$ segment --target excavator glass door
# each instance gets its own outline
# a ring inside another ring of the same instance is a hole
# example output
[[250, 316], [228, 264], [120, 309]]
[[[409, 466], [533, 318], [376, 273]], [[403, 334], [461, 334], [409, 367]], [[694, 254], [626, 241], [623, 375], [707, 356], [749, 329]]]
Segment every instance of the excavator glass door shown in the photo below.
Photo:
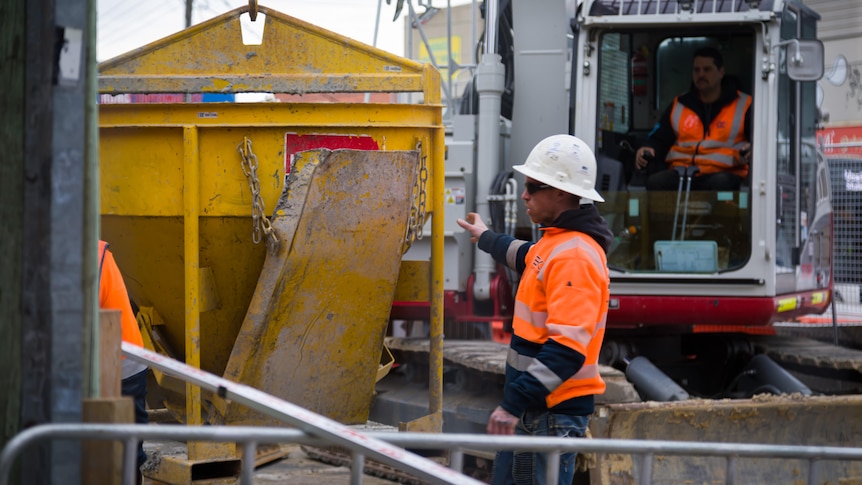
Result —
[[[822, 287], [827, 279], [822, 268], [828, 268], [829, 260], [830, 229], [826, 227], [828, 220], [823, 213], [832, 211], [828, 201], [830, 193], [823, 160], [817, 155], [815, 133], [817, 121], [816, 105], [816, 81], [793, 79], [798, 77], [790, 70], [801, 50], [796, 40], [816, 40], [816, 13], [792, 4], [783, 13], [781, 28], [781, 46], [778, 52], [777, 80], [778, 92], [777, 98], [778, 106], [776, 233], [776, 277], [778, 293], [810, 288]], [[797, 270], [802, 276], [801, 280], [797, 275]]]
[[615, 270], [632, 273], [648, 272], [709, 274], [742, 268], [750, 258], [751, 238], [750, 180], [744, 179], [738, 191], [691, 190], [687, 179], [681, 176], [679, 184], [657, 190], [647, 190], [646, 179], [670, 169], [661, 152], [644, 170], [635, 167], [635, 151], [653, 135], [660, 119], [667, 117], [675, 98], [692, 89], [692, 61], [694, 52], [700, 47], [715, 47], [723, 54], [725, 73], [723, 86], [752, 95], [755, 37], [756, 33], [751, 26], [739, 26], [733, 29], [682, 28], [675, 30], [647, 28], [604, 31], [598, 41], [597, 156], [600, 176], [598, 186], [607, 202], [599, 206], [617, 236], [609, 255], [609, 265]]

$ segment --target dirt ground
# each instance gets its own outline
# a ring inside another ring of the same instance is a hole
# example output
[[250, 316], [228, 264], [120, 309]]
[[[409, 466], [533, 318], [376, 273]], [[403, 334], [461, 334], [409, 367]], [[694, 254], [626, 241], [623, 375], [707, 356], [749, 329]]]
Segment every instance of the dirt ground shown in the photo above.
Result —
[[[257, 468], [255, 472], [254, 485], [284, 484], [288, 483], [292, 485], [350, 484], [350, 469], [345, 466], [333, 466], [312, 459], [297, 445], [283, 445], [282, 450], [287, 453], [285, 457]], [[220, 478], [194, 481], [194, 485], [232, 485], [241, 483], [238, 477]], [[370, 485], [391, 485], [395, 482], [365, 474], [363, 478], [363, 484]], [[149, 454], [171, 447], [171, 443], [145, 443], [145, 449]], [[145, 477], [142, 485], [162, 485], [164, 482]]]

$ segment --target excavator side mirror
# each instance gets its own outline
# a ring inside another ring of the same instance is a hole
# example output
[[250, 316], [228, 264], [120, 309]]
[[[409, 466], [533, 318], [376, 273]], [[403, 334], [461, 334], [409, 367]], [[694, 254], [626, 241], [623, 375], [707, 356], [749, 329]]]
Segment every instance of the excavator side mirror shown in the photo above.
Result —
[[824, 48], [821, 40], [808, 40], [794, 39], [786, 43], [786, 63], [787, 73], [790, 78], [795, 81], [816, 81], [822, 78], [824, 71]]

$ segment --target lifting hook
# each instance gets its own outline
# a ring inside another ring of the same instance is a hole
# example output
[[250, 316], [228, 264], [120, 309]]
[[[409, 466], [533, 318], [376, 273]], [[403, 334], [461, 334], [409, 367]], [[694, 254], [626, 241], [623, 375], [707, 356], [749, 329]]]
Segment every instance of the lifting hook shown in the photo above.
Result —
[[257, 0], [249, 0], [249, 16], [251, 21], [256, 21], [257, 13], [258, 13], [257, 9], [258, 5]]

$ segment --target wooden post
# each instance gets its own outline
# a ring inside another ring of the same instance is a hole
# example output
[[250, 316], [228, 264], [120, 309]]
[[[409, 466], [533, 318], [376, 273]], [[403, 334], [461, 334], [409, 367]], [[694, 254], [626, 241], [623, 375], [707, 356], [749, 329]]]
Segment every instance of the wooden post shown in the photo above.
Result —
[[[120, 312], [116, 310], [101, 310], [99, 326], [99, 359], [101, 396], [83, 401], [82, 421], [86, 423], [121, 423], [130, 424], [134, 422], [134, 404], [132, 398], [121, 396], [121, 333]], [[83, 441], [82, 470], [82, 483], [117, 484], [122, 483], [123, 455], [123, 442], [101, 441]]]

